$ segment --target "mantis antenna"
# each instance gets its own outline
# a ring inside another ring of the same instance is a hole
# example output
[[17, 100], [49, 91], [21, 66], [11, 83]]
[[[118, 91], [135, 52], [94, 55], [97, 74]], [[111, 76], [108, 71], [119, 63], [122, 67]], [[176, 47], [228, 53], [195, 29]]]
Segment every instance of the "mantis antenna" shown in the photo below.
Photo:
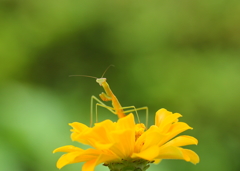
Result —
[[[97, 79], [99, 79], [97, 77], [86, 75], [69, 75], [69, 77], [79, 76], [92, 78]], [[108, 66], [103, 73], [101, 77], [102, 79], [103, 77], [107, 71], [111, 66], [113, 67], [115, 66], [111, 64], [111, 65]]]
[[111, 65], [108, 66], [103, 73], [101, 77], [102, 79], [103, 77], [107, 71], [111, 66], [113, 67], [115, 66], [111, 64]]
[[90, 76], [86, 75], [69, 75], [69, 77], [79, 76], [86, 77], [93, 78], [97, 79], [97, 77]]

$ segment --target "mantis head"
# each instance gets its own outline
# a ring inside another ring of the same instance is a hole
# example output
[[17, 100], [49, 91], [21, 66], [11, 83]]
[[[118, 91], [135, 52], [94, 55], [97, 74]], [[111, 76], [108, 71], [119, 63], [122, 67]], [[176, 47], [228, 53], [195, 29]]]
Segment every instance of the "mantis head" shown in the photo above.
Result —
[[98, 82], [101, 87], [104, 81], [105, 82], [106, 82], [106, 78], [97, 78], [96, 80], [97, 84]]

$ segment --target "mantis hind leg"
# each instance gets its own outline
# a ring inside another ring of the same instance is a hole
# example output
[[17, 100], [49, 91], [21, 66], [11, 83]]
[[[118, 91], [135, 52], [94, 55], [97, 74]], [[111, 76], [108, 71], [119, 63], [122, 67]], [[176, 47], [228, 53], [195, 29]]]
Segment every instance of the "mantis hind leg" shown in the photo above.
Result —
[[134, 108], [130, 110], [125, 110], [124, 113], [136, 112], [136, 115], [139, 123], [140, 123], [140, 119], [137, 111], [142, 110], [146, 110], [146, 128], [148, 125], [148, 107], [145, 106], [145, 107], [136, 108], [135, 106], [130, 106], [126, 107], [122, 107], [122, 109], [125, 109]]
[[[108, 106], [95, 96], [91, 96], [91, 101], [90, 118], [90, 127], [92, 126], [93, 118], [93, 101], [94, 99], [97, 103], [96, 104], [95, 110], [96, 109], [95, 113], [96, 115], [96, 122], [98, 122], [97, 119], [97, 107], [100, 106], [104, 108], [105, 108], [111, 112], [111, 113], [116, 114], [116, 113], [113, 107]], [[137, 111], [142, 110], [146, 110], [146, 128], [148, 124], [148, 107], [145, 107], [137, 108], [134, 106], [126, 106], [128, 107], [122, 107], [121, 110], [122, 108], [124, 111], [124, 113], [136, 112], [137, 119], [140, 124], [140, 119]], [[124, 109], [129, 109], [131, 110], [125, 110]], [[131, 109], [129, 108], [133, 108]]]

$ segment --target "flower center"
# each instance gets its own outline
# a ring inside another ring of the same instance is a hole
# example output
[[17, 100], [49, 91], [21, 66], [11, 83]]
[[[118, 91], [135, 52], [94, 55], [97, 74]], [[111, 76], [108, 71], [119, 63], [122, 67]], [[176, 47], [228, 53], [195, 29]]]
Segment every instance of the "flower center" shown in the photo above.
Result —
[[135, 142], [144, 132], [145, 128], [146, 128], [144, 124], [140, 123], [141, 124], [136, 124], [135, 127]]

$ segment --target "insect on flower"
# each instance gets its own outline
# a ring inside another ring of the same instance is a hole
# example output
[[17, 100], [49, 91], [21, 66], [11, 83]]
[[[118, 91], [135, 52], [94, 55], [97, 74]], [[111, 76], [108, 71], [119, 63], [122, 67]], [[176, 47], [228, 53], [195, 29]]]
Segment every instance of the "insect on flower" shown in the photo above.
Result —
[[[178, 135], [181, 133], [192, 128], [187, 123], [179, 122], [179, 118], [183, 116], [178, 113], [173, 113], [163, 108], [157, 111], [155, 117], [155, 124], [146, 129], [146, 126], [142, 123], [135, 123], [134, 115], [132, 113], [124, 115], [129, 112], [136, 112], [139, 121], [137, 110], [146, 110], [146, 118], [148, 115], [148, 107], [136, 108], [133, 106], [122, 107], [118, 100], [111, 90], [105, 78], [103, 77], [109, 67], [104, 72], [101, 78], [84, 75], [78, 75], [82, 76], [94, 78], [105, 91], [100, 94], [101, 100], [94, 96], [91, 97], [91, 123], [92, 121], [92, 116], [93, 100], [97, 101], [96, 106], [96, 115], [97, 113], [97, 107], [100, 106], [105, 108], [119, 117], [116, 123], [108, 119], [89, 127], [83, 123], [75, 122], [68, 124], [72, 127], [71, 132], [71, 137], [72, 141], [76, 141], [82, 144], [89, 145], [91, 148], [84, 149], [70, 145], [60, 147], [54, 150], [53, 153], [60, 152], [66, 152], [59, 159], [56, 165], [59, 169], [69, 164], [85, 162], [82, 168], [82, 171], [94, 171], [95, 167], [101, 163], [112, 171], [127, 171], [131, 170], [140, 171], [146, 171], [153, 162], [157, 164], [163, 159], [178, 159], [187, 161], [196, 164], [200, 161], [199, 156], [193, 151], [182, 147], [189, 145], [197, 145], [199, 141], [195, 138], [187, 135]], [[103, 101], [112, 101], [112, 107], [104, 104]]]
[[[117, 118], [122, 118], [126, 116], [125, 114], [133, 112], [137, 112], [136, 113], [138, 120], [139, 124], [140, 122], [139, 116], [137, 111], [142, 110], [146, 110], [146, 125], [147, 127], [148, 119], [148, 107], [145, 107], [137, 108], [134, 106], [130, 106], [122, 107], [122, 106], [110, 88], [110, 87], [106, 80], [108, 79], [104, 78], [103, 77], [108, 69], [110, 69], [108, 68], [114, 65], [109, 65], [102, 75], [101, 78], [85, 75], [69, 75], [72, 76], [79, 76], [86, 77], [95, 78], [97, 83], [99, 83], [100, 86], [102, 86], [105, 92], [106, 93], [102, 92], [100, 95], [99, 93], [100, 99], [93, 95], [91, 96], [91, 100], [90, 119], [90, 126], [92, 126], [93, 114], [93, 103], [94, 99], [97, 103], [96, 104], [95, 110], [96, 108], [96, 123], [97, 121], [97, 107], [100, 106], [107, 109], [108, 110], [114, 114], [115, 114], [119, 117]], [[112, 101], [112, 108], [111, 106], [107, 106], [104, 102], [101, 101]]]

